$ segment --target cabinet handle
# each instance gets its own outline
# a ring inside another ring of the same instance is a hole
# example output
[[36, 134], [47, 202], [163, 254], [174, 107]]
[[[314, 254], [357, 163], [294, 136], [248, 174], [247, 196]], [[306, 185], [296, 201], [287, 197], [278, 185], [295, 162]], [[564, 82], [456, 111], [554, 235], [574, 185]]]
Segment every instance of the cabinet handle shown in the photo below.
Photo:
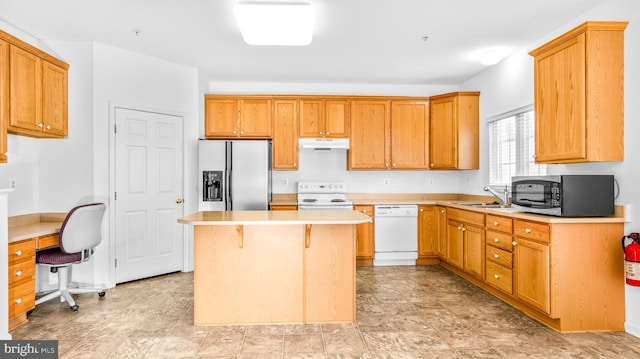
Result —
[[15, 276], [18, 277], [22, 275], [22, 272], [23, 271], [19, 270], [15, 272]]
[[513, 246], [517, 246], [517, 242], [515, 241], [513, 241], [512, 244]]
[[494, 278], [497, 279], [501, 278], [500, 277], [498, 274], [494, 274]]
[[321, 135], [324, 133], [321, 131], [318, 133]]
[[231, 133], [236, 134], [237, 134], [237, 131], [235, 130]]
[[530, 233], [533, 231], [529, 228], [525, 228], [525, 233], [529, 234]]
[[493, 222], [494, 226], [498, 226], [499, 224], [499, 222], [497, 221], [495, 221]]
[[43, 128], [44, 124], [43, 126], [43, 123], [39, 123], [38, 126], [39, 128]]
[[434, 166], [434, 163], [430, 163], [430, 166]]
[[500, 257], [498, 254], [494, 254], [494, 258], [496, 258], [496, 259]]
[[443, 209], [440, 211], [443, 215], [445, 212], [445, 210]]
[[326, 135], [330, 135], [330, 132], [328, 131], [327, 130]]
[[244, 131], [240, 131], [240, 134], [243, 135], [244, 133]]
[[463, 227], [459, 226], [457, 228], [458, 230], [462, 230], [460, 229]]
[[425, 210], [422, 208], [420, 208], [420, 212], [423, 212]]
[[494, 242], [497, 243], [501, 241], [497, 238], [494, 238]]
[[23, 253], [24, 252], [20, 249], [16, 251], [15, 254], [17, 256], [21, 256]]
[[461, 231], [465, 231], [466, 229], [463, 225]]
[[48, 131], [49, 129], [50, 131], [51, 127], [50, 125], [46, 125], [45, 127]]
[[396, 167], [396, 164], [394, 163], [393, 162], [392, 167]]
[[16, 304], [20, 304], [22, 301], [22, 299], [21, 298], [17, 298], [15, 301]]
[[361, 211], [364, 213], [367, 213], [367, 210], [365, 209]]
[[296, 164], [294, 161], [293, 166], [297, 166], [297, 162]]

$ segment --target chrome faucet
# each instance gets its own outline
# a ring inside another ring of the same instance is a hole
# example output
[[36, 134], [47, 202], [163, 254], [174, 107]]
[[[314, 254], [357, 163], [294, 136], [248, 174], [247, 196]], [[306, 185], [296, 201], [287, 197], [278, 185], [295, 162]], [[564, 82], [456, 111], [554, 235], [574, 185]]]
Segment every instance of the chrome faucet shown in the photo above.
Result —
[[491, 188], [492, 187], [486, 186], [484, 187], [484, 191], [486, 191], [490, 193], [495, 197], [501, 201], [503, 205], [509, 205], [509, 194], [508, 185], [504, 185], [503, 193], [501, 194]]

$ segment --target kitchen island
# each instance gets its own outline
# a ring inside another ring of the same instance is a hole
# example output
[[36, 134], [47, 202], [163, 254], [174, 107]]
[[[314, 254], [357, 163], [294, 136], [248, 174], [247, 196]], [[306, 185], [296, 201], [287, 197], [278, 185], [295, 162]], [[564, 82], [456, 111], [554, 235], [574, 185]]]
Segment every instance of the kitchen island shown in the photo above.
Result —
[[194, 226], [194, 324], [198, 326], [236, 324], [307, 323], [355, 322], [355, 225], [372, 221], [369, 216], [356, 211], [345, 211], [324, 210], [320, 211], [209, 211], [199, 212], [180, 218], [177, 222]]

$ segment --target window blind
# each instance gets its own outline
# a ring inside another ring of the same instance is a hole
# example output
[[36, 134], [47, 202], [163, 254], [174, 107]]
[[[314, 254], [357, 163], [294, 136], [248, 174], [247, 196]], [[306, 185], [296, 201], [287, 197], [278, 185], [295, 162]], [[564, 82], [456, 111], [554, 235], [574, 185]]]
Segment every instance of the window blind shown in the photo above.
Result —
[[490, 185], [502, 187], [510, 185], [512, 176], [533, 175], [546, 175], [546, 165], [536, 165], [534, 160], [535, 148], [535, 120], [532, 106], [527, 106], [489, 119], [489, 149]]

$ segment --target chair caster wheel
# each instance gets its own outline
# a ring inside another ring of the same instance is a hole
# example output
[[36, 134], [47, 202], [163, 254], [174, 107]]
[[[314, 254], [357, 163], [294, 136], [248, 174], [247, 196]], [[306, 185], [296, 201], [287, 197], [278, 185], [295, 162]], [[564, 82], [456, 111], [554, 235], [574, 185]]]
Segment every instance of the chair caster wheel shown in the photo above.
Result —
[[79, 307], [78, 305], [72, 305], [74, 306], [70, 306], [71, 311], [76, 312], [78, 311]]
[[103, 297], [107, 294], [103, 291], [101, 292], [100, 293], [99, 291], [98, 296], [102, 298]]

